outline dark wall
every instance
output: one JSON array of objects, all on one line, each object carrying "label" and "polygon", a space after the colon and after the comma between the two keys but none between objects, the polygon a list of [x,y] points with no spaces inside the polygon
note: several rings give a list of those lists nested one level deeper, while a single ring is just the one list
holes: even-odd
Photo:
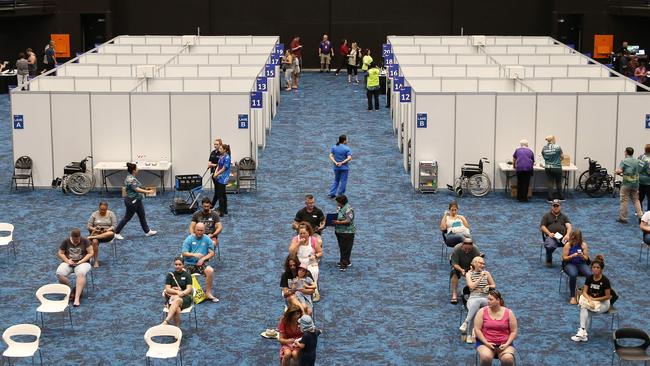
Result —
[{"label": "dark wall", "polygon": [[236,35],[241,34],[278,35],[287,46],[294,35],[301,35],[305,67],[317,67],[317,47],[323,33],[328,33],[334,45],[338,45],[341,38],[357,41],[362,47],[372,49],[375,56],[388,35],[459,35],[462,27],[464,34],[509,35],[546,35],[558,37],[557,19],[563,14],[579,14],[582,20],[581,51],[592,52],[594,34],[614,34],[616,45],[624,39],[650,49],[650,18],[609,15],[607,7],[608,0],[529,0],[525,1],[511,0],[416,0],[400,1],[378,0],[369,5],[343,0],[312,0],[308,1],[282,0],[253,3],[237,1],[209,0],[187,0],[182,2],[165,0],[58,0],[57,12],[51,15],[0,17],[0,59],[15,59],[17,52],[27,47],[33,47],[40,57],[50,33],[70,33],[72,54],[82,50],[81,31],[81,14],[106,14],[107,39],[122,34],[196,34],[198,26],[202,35]]}]

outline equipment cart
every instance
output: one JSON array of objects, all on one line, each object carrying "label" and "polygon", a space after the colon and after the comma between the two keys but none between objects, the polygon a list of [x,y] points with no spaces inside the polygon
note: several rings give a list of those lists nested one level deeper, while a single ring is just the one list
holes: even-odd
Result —
[{"label": "equipment cart", "polygon": [[191,175],[175,175],[175,191],[173,200],[170,205],[170,209],[174,215],[181,214],[189,214],[193,213],[198,209],[200,196],[203,192],[203,177],[197,174]]}]

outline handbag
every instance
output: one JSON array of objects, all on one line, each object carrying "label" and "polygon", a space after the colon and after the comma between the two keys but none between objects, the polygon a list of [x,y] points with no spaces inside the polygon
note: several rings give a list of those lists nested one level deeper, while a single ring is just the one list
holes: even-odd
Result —
[{"label": "handbag", "polygon": [[207,297],[204,291],[203,291],[199,282],[194,275],[193,277],[192,275],[192,286],[195,292],[193,296],[194,302],[196,304],[198,304],[204,301]]},{"label": "handbag", "polygon": [[594,312],[598,312],[600,309],[601,303],[602,302],[593,300],[589,300],[584,296],[580,296],[579,301],[580,302],[578,302],[580,306]]}]

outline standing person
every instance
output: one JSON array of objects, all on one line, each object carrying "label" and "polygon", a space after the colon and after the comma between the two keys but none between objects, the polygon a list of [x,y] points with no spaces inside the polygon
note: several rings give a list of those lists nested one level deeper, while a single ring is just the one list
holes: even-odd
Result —
[{"label": "standing person", "polygon": [[287,86],[285,90],[290,91],[292,88],[292,76],[294,72],[294,58],[289,49],[287,49],[284,54],[282,58],[282,69],[284,72],[285,81]]},{"label": "standing person", "polygon": [[93,248],[93,267],[95,268],[99,267],[98,255],[99,251],[99,243],[106,243],[111,241],[115,238],[114,230],[117,223],[118,222],[116,216],[112,211],[108,210],[108,203],[103,201],[99,203],[98,210],[92,213],[87,222],[87,228],[90,234],[87,239],[91,241]]},{"label": "standing person", "polygon": [[633,147],[627,147],[625,150],[625,157],[621,162],[618,169],[616,170],[616,174],[622,175],[623,178],[621,183],[620,194],[620,203],[619,216],[616,222],[623,223],[628,223],[627,215],[628,213],[628,202],[630,198],[632,200],[637,218],[640,220],[643,214],[639,200],[639,169],[640,162],[633,157],[634,151]]},{"label": "standing person", "polygon": [[378,67],[374,61],[369,65],[367,81],[366,85],[367,93],[368,110],[372,112],[372,101],[374,98],[374,107],[375,111],[379,111],[379,98],[380,88],[379,77],[380,71]]},{"label": "standing person", "polygon": [[608,278],[602,273],[605,265],[603,256],[599,254],[595,258],[591,264],[591,270],[593,274],[587,277],[583,287],[582,296],[586,300],[580,299],[580,326],[577,331],[576,335],[572,336],[570,339],[576,342],[588,342],[588,335],[587,331],[589,328],[593,314],[594,313],[602,314],[608,311],[610,307],[611,291],[611,284]]},{"label": "standing person", "polygon": [[520,147],[516,149],[513,155],[513,165],[516,171],[517,179],[517,200],[520,202],[528,202],[528,194],[530,179],[533,174],[534,158],[534,153],[529,147],[529,142],[525,139],[520,140]]},{"label": "standing person", "polygon": [[126,213],[122,219],[118,224],[115,231],[115,239],[121,240],[125,238],[120,234],[125,225],[130,221],[134,214],[137,214],[142,229],[147,237],[155,235],[158,232],[150,229],[147,223],[144,206],[142,202],[146,194],[150,194],[154,192],[152,189],[143,189],[141,183],[136,177],[138,172],[137,165],[133,163],[127,162],[126,164],[128,173],[124,181],[126,192],[126,196],[124,199],[126,209]]},{"label": "standing person", "polygon": [[292,89],[298,89],[299,76],[302,66],[302,47],[303,47],[300,43],[300,36],[296,35],[292,40],[289,47],[294,58],[294,65],[293,84]]},{"label": "standing person", "polygon": [[638,82],[642,84],[646,83],[647,77],[647,70],[645,65],[645,61],[640,61],[638,66],[634,71],[634,76],[637,81]]},{"label": "standing person", "polygon": [[29,65],[28,61],[25,56],[25,54],[21,52],[18,56],[18,60],[16,62],[17,79],[17,83],[18,87],[22,89],[22,85],[28,81],[29,69]]},{"label": "standing person", "polygon": [[312,316],[304,314],[299,320],[299,325],[303,335],[297,342],[297,347],[301,349],[300,356],[299,366],[314,366],[315,364],[318,337],[321,333],[321,331],[315,327]]},{"label": "standing person", "polygon": [[340,251],[340,256],[339,267],[340,271],[344,271],[352,265],[350,259],[352,249],[354,242],[355,230],[356,228],[354,222],[354,210],[349,204],[347,197],[342,194],[336,197],[337,207],[337,219],[332,221],[335,225],[335,235],[336,235]]},{"label": "standing person", "polygon": [[354,75],[356,84],[359,84],[358,72],[358,68],[361,61],[361,51],[358,46],[356,42],[353,42],[350,50],[347,56],[347,65],[348,79],[348,83],[352,83],[352,75]]},{"label": "standing person", "polygon": [[[57,62],[55,54],[55,42],[51,40],[45,50],[44,59],[44,72],[47,72],[55,68]],[[53,76],[56,76],[56,72],[53,72],[49,75]]]},{"label": "standing person", "polygon": [[561,162],[563,153],[561,147],[556,143],[556,139],[554,135],[550,135],[545,138],[547,144],[542,149],[542,154],[545,164],[545,171],[547,178],[548,202],[550,203],[556,198],[561,201],[565,200],[562,194],[562,182],[563,176]]},{"label": "standing person", "polygon": [[329,156],[330,161],[334,164],[334,180],[330,188],[329,197],[332,198],[345,193],[346,189],[348,175],[349,171],[348,162],[352,160],[352,151],[347,145],[347,139],[346,135],[340,135],[337,144],[331,148]]},{"label": "standing person", "polygon": [[192,294],[193,290],[192,283],[192,277],[190,273],[184,269],[183,258],[177,256],[174,260],[174,272],[168,272],[166,276],[164,294],[166,300],[165,305],[168,310],[166,318],[161,323],[165,325],[171,323],[180,328],[181,316],[181,311],[189,307],[192,303]]},{"label": "standing person", "polygon": [[373,62],[373,58],[371,56],[371,51],[368,47],[368,49],[366,49],[365,54],[362,59],[362,68],[361,66],[362,71],[366,72],[369,68],[372,62]]},{"label": "standing person", "polygon": [[38,68],[37,58],[34,52],[31,48],[27,48],[26,50],[28,63],[28,74],[30,79],[36,77]]},{"label": "standing person", "polygon": [[646,144],[644,149],[644,153],[638,157],[640,169],[639,174],[639,200],[641,207],[643,204],[644,198],[648,197],[647,206],[647,211],[650,211],[650,144]]},{"label": "standing person", "polygon": [[292,224],[292,229],[298,231],[300,223],[304,222],[308,222],[314,230],[314,233],[319,236],[322,234],[322,230],[324,230],[326,221],[325,216],[321,209],[315,206],[315,200],[313,195],[307,194],[304,201],[305,203],[305,207],[299,210],[296,214],[294,220]]},{"label": "standing person", "polygon": [[69,286],[69,281],[67,277],[74,272],[76,279],[76,286],[72,290],[70,296],[73,300],[73,306],[76,307],[80,306],[80,299],[86,283],[86,274],[92,270],[89,262],[93,255],[93,250],[89,241],[85,238],[81,237],[80,229],[75,228],[71,230],[69,238],[65,239],[61,244],[58,251],[58,256],[62,262],[57,268],[56,273],[58,279],[60,283]]},{"label": "standing person", "polygon": [[340,57],[339,65],[335,73],[338,76],[342,68],[347,65],[347,59],[350,49],[347,39],[342,39],[341,43],[339,46],[339,59]]},{"label": "standing person", "polygon": [[226,186],[230,178],[231,162],[231,156],[230,146],[226,144],[219,146],[220,156],[217,168],[212,177],[216,178],[215,191],[215,197],[217,198],[219,206],[218,212],[220,217],[224,215],[228,214],[226,190]]},{"label": "standing person", "polygon": [[333,58],[334,54],[332,47],[327,34],[324,34],[320,43],[318,51],[320,62],[320,74],[325,70],[329,74],[331,59]]},{"label": "standing person", "polygon": [[208,168],[210,169],[211,177],[212,177],[213,187],[215,187],[215,190],[212,201],[211,200],[212,207],[215,207],[218,198],[217,196],[217,192],[216,188],[217,184],[217,180],[214,174],[218,166],[219,160],[221,156],[220,147],[223,143],[220,138],[216,138],[213,145],[214,149],[211,152],[209,157]]}]

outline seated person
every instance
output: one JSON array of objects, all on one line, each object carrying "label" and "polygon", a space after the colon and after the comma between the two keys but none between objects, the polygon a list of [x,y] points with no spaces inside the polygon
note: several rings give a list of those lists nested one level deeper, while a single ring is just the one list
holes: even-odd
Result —
[{"label": "seated person", "polygon": [[116,216],[112,211],[108,210],[108,203],[103,201],[99,203],[98,210],[92,213],[87,223],[87,228],[90,234],[87,239],[90,240],[93,247],[93,267],[99,267],[98,255],[99,251],[99,243],[104,243],[109,242],[115,238],[114,229],[118,222]]},{"label": "seated person", "polygon": [[303,313],[311,316],[313,307],[312,296],[316,288],[316,285],[313,279],[307,276],[309,272],[306,264],[300,264],[298,268],[296,277],[288,280],[289,289],[295,294],[287,298],[287,299],[290,304],[299,306],[303,309]]},{"label": "seated person", "polygon": [[58,267],[56,271],[57,278],[61,284],[69,285],[68,277],[73,271],[76,277],[76,286],[72,289],[70,297],[73,298],[73,306],[76,307],[80,306],[80,299],[86,283],[86,275],[91,269],[89,262],[93,255],[93,249],[88,239],[81,237],[80,229],[75,228],[70,232],[70,237],[64,240],[61,244],[58,251],[58,256],[62,262]]},{"label": "seated person", "polygon": [[207,197],[202,198],[202,210],[198,211],[193,214],[189,229],[190,234],[194,234],[195,227],[198,222],[204,224],[205,230],[205,234],[213,241],[215,248],[219,245],[218,236],[222,231],[222,224],[220,220],[218,212],[212,209],[211,200]]},{"label": "seated person", "polygon": [[[313,277],[315,283],[317,284],[319,271],[319,264],[318,260],[323,256],[322,247],[322,240],[320,236],[315,235],[310,224],[306,222],[299,223],[298,234],[293,238],[289,248],[289,254],[296,254],[301,264],[307,265],[307,268]],[[317,289],[314,295],[314,301],[320,301],[320,296]]]},{"label": "seated person", "polygon": [[204,224],[199,223],[193,228],[195,233],[188,236],[183,243],[182,248],[182,255],[184,259],[186,269],[190,274],[197,273],[206,276],[206,284],[205,293],[208,301],[217,302],[220,300],[212,294],[213,268],[208,265],[208,261],[214,256],[214,246],[213,242],[208,236],[204,234],[205,228]]},{"label": "seated person", "polygon": [[650,211],[646,211],[641,218],[640,225],[640,229],[642,230],[643,238],[643,242],[649,245],[650,245]]},{"label": "seated person", "polygon": [[576,334],[570,338],[576,342],[588,342],[588,330],[591,323],[593,313],[604,313],[608,311],[610,307],[611,291],[611,285],[609,279],[602,273],[605,265],[603,255],[597,255],[591,264],[591,270],[593,274],[587,277],[583,287],[583,291],[581,295],[584,299],[580,298],[580,326]]},{"label": "seated person", "polygon": [[163,294],[166,300],[165,305],[168,310],[167,315],[162,324],[167,324],[171,323],[180,328],[181,316],[181,311],[189,307],[192,303],[192,295],[193,291],[192,284],[192,277],[190,273],[184,269],[183,258],[177,256],[174,260],[175,272],[168,272],[165,283],[165,287]]},{"label": "seated person", "polygon": [[569,277],[570,304],[577,304],[576,295],[575,296],[577,277],[581,275],[586,277],[592,275],[589,264],[589,251],[587,243],[582,240],[582,235],[581,230],[577,229],[572,231],[566,244],[564,245],[562,258],[563,262],[563,270]]},{"label": "seated person", "polygon": [[466,337],[466,343],[475,343],[475,338],[472,334],[474,318],[479,309],[487,305],[487,297],[489,289],[493,289],[497,286],[490,273],[485,270],[485,259],[477,255],[471,262],[470,269],[466,274],[466,281],[470,291],[470,295],[467,302],[467,315],[465,320],[459,328],[462,333],[465,333],[469,328],[470,332]]},{"label": "seated person", "polygon": [[296,213],[292,227],[294,230],[298,231],[300,223],[304,222],[308,222],[310,224],[316,235],[320,236],[322,233],[322,231],[325,227],[326,219],[321,209],[315,206],[315,201],[313,195],[309,194],[305,196],[305,207],[300,210]]},{"label": "seated person", "polygon": [[546,267],[552,267],[552,255],[556,248],[563,245],[567,241],[572,230],[572,226],[568,217],[561,212],[560,200],[554,199],[551,204],[551,208],[550,212],[546,213],[541,220],[540,229],[544,235],[544,244],[546,251]]},{"label": "seated person", "polygon": [[465,277],[466,273],[469,269],[471,263],[474,258],[481,255],[479,248],[475,245],[471,237],[467,237],[463,239],[463,243],[458,244],[453,248],[450,259],[450,263],[452,267],[450,275],[451,277],[451,304],[457,304],[457,293],[458,281],[461,277]]},{"label": "seated person", "polygon": [[448,247],[453,247],[462,242],[465,237],[470,237],[469,225],[465,217],[461,215],[458,215],[458,205],[456,201],[452,201],[445,212],[440,222],[440,230],[446,233],[445,236],[445,242]]},{"label": "seated person", "polygon": [[300,358],[300,349],[298,346],[298,340],[304,335],[298,324],[300,319],[303,315],[302,309],[300,307],[291,305],[286,310],[278,323],[279,341],[281,346],[279,355],[280,357],[281,366],[290,366],[293,360],[294,365],[298,363]]},{"label": "seated person", "polygon": [[494,358],[499,358],[501,366],[511,366],[515,364],[513,340],[517,337],[518,326],[517,320],[513,312],[504,306],[504,301],[499,291],[491,288],[488,292],[488,305],[480,310],[477,314],[474,320],[474,332],[476,336],[476,344],[481,366],[491,366]]},{"label": "seated person", "polygon": [[[305,289],[301,290],[291,288],[292,281],[298,277],[298,269],[300,265],[300,262],[298,258],[295,254],[289,254],[286,258],[284,266],[284,272],[281,277],[280,286],[282,290],[282,295],[287,305],[293,304],[297,306],[303,307],[299,305],[300,301],[296,297],[296,292],[303,292],[307,295],[313,295],[314,290]],[[309,271],[304,276],[313,279],[313,277]]]}]

